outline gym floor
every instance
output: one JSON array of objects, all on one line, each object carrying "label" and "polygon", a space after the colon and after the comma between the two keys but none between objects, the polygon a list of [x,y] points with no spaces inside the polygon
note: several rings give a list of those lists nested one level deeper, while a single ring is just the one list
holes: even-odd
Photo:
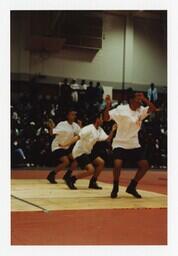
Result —
[{"label": "gym floor", "polygon": [[49,170],[39,170],[35,169],[29,170],[12,170],[11,201],[11,244],[14,245],[167,245],[167,171],[163,170],[149,170],[138,186],[138,189],[144,198],[136,199],[125,192],[126,187],[136,171],[132,169],[122,170],[120,182],[120,192],[117,199],[111,199],[110,194],[112,187],[112,170],[108,169],[102,172],[98,182],[103,188],[102,190],[94,190],[88,189],[88,180],[80,180],[76,182],[77,190],[69,190],[62,179],[64,172],[59,173],[57,177],[58,184],[49,184],[46,178]]}]

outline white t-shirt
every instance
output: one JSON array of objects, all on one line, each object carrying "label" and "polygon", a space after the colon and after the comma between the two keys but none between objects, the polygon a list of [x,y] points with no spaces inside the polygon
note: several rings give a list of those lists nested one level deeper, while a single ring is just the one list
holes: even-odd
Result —
[{"label": "white t-shirt", "polygon": [[68,123],[68,121],[61,121],[63,122],[59,122],[55,128],[53,130],[53,134],[55,134],[56,135],[52,142],[51,149],[53,151],[61,148],[66,149],[67,149],[71,146],[66,147],[62,147],[58,145],[61,144],[66,144],[70,142],[74,136],[79,134],[80,130],[80,126],[76,123],[74,122],[71,124]]},{"label": "white t-shirt", "polygon": [[141,147],[139,143],[138,136],[138,131],[140,130],[143,119],[144,119],[149,115],[148,110],[149,106],[145,107],[142,106],[134,112],[129,106],[129,104],[126,105],[120,105],[116,108],[110,111],[109,110],[110,119],[113,119],[117,124],[117,132],[112,144],[113,149],[119,147],[126,149],[132,149]]},{"label": "white t-shirt", "polygon": [[81,129],[80,133],[79,134],[80,138],[75,145],[72,152],[73,157],[76,158],[84,154],[90,154],[93,148],[93,147],[97,141],[103,141],[107,139],[108,137],[108,136],[100,126],[97,130],[93,124],[90,124]]},{"label": "white t-shirt", "polygon": [[[153,91],[150,87],[147,92],[147,96],[149,100],[152,100],[157,101],[158,97],[157,90],[158,89],[154,88]],[[153,99],[150,98],[154,97],[153,98]]]},{"label": "white t-shirt", "polygon": [[82,86],[81,84],[81,89],[86,90],[88,86],[87,84],[83,84]]},{"label": "white t-shirt", "polygon": [[71,89],[75,90],[79,90],[80,89],[80,85],[76,83],[70,85]]}]

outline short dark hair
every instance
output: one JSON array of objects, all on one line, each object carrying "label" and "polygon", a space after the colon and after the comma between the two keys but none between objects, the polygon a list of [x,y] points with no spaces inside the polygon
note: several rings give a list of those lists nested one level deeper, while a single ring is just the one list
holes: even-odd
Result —
[{"label": "short dark hair", "polygon": [[133,89],[132,88],[128,88],[126,91],[126,93],[128,101],[129,101],[135,97],[135,93]]},{"label": "short dark hair", "polygon": [[77,111],[73,108],[70,108],[66,110],[65,113],[66,117],[70,112],[75,112]]},{"label": "short dark hair", "polygon": [[91,123],[95,123],[97,119],[101,117],[102,112],[99,112],[95,113],[92,117],[91,115],[90,122]]}]

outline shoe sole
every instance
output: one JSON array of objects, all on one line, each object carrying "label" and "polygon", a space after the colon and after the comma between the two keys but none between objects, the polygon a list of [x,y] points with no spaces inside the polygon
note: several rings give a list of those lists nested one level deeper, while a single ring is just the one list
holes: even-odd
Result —
[{"label": "shoe sole", "polygon": [[77,188],[77,187],[70,186],[72,185],[70,184],[65,180],[67,179],[64,179],[65,182],[69,189],[74,190],[78,189]]},{"label": "shoe sole", "polygon": [[113,196],[111,195],[110,197],[113,199],[117,198],[118,196],[119,195]]},{"label": "shoe sole", "polygon": [[113,199],[118,197],[118,191],[116,194],[112,195],[112,191],[110,197]]},{"label": "shoe sole", "polygon": [[52,182],[54,181],[50,181],[47,177],[47,181],[48,180],[50,184],[58,184],[56,181]]},{"label": "shoe sole", "polygon": [[65,185],[67,185],[69,189],[73,190],[77,190],[77,188],[75,187],[71,187],[67,184]]},{"label": "shoe sole", "polygon": [[131,195],[135,198],[139,199],[143,198],[141,196],[137,196],[132,193],[132,192],[127,191],[125,192]]},{"label": "shoe sole", "polygon": [[89,189],[102,190],[104,188],[98,188],[88,187]]}]

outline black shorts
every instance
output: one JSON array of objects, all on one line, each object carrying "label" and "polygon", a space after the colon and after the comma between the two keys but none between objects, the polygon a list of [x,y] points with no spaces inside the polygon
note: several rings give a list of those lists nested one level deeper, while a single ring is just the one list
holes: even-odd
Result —
[{"label": "black shorts", "polygon": [[140,147],[141,148],[129,149],[125,149],[118,147],[113,150],[113,160],[115,160],[119,159],[125,161],[133,162],[137,162],[141,160],[146,160],[145,154],[142,148]]},{"label": "black shorts", "polygon": [[109,144],[105,141],[100,141],[102,142],[97,142],[94,146],[92,152],[96,157],[100,157],[101,158],[107,162],[108,156]]},{"label": "black shorts", "polygon": [[76,158],[78,164],[81,169],[85,169],[86,165],[87,165],[93,162],[97,157],[101,157],[103,159],[99,151],[95,148],[94,148],[90,154],[84,154]]},{"label": "black shorts", "polygon": [[68,149],[64,149],[60,148],[61,149],[56,149],[56,150],[52,152],[53,160],[53,162],[56,166],[56,164],[60,163],[60,158],[66,156],[70,155],[72,151],[73,147],[74,146],[70,146]]}]

